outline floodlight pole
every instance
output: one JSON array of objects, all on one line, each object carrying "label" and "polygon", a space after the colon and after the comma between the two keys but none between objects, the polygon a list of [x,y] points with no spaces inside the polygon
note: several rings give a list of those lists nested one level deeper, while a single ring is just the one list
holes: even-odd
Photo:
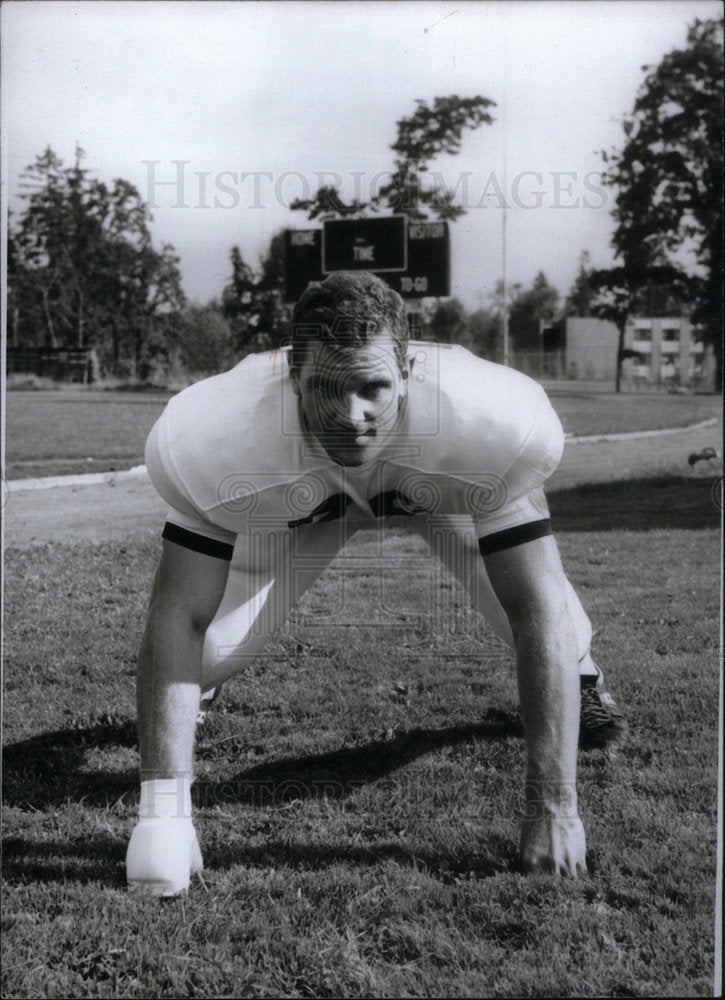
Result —
[{"label": "floodlight pole", "polygon": [[502,259],[503,279],[503,364],[509,366],[509,326],[508,303],[507,255],[507,206],[505,198],[506,184],[506,172],[504,167],[504,202],[502,220]]},{"label": "floodlight pole", "polygon": [[506,105],[506,80],[504,75],[504,90],[502,106],[503,169],[503,195],[502,218],[502,261],[503,283],[503,362],[504,366],[509,366],[509,323],[507,261],[507,214],[508,210],[507,193],[507,150]]}]

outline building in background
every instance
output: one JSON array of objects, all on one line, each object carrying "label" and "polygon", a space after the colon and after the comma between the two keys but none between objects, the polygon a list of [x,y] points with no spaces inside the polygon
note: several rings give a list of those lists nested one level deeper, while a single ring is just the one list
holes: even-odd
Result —
[{"label": "building in background", "polygon": [[618,331],[616,325],[612,322],[591,317],[565,317],[562,322],[564,327],[564,345],[566,352],[566,372],[568,378],[602,381],[609,381],[615,379],[618,347]]},{"label": "building in background", "polygon": [[[612,322],[591,317],[562,317],[559,321],[548,325],[541,324],[538,330],[521,331],[522,336],[513,338],[513,366],[537,378],[562,379],[613,382],[615,378],[619,335],[616,325]],[[622,370],[623,388],[644,389],[708,388],[708,354],[702,342],[694,338],[692,324],[685,318],[646,317],[629,319],[625,330],[624,347],[626,354]]]},{"label": "building in background", "polygon": [[633,380],[636,386],[661,386],[668,388],[697,384],[703,377],[704,345],[693,340],[691,323],[685,318],[635,318],[628,323],[625,333],[625,347],[635,352],[637,356],[624,361],[623,376]]}]

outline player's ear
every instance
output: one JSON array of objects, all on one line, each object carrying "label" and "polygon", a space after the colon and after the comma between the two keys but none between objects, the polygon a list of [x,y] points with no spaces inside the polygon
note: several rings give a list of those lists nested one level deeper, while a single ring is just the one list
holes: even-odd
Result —
[{"label": "player's ear", "polygon": [[406,366],[399,372],[398,405],[399,409],[405,404],[408,395],[410,382],[410,371],[406,360]]},{"label": "player's ear", "polygon": [[289,377],[294,393],[298,396],[302,395],[299,383],[299,370],[292,363],[291,358],[288,357],[288,369]]}]

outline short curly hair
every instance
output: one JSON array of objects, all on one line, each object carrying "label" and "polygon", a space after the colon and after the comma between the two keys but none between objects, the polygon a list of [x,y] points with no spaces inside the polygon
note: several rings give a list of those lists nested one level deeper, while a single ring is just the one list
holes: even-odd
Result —
[{"label": "short curly hair", "polygon": [[362,347],[387,327],[395,346],[395,354],[400,370],[404,372],[409,335],[403,299],[381,279],[368,271],[342,271],[331,274],[324,282],[311,282],[294,307],[289,365],[292,374],[298,374],[304,362],[308,342],[315,340],[347,347]]}]

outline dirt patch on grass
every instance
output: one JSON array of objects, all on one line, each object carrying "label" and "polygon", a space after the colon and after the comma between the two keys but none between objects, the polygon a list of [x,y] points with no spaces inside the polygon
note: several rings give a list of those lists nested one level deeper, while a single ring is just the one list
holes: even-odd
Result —
[{"label": "dirt patch on grass", "polygon": [[87,458],[83,459],[73,458],[43,459],[11,462],[6,466],[5,477],[7,481],[22,479],[38,478],[67,475],[80,475],[91,473],[127,470],[144,463],[143,454],[135,457]]},{"label": "dirt patch on grass", "polygon": [[5,544],[9,547],[25,547],[55,542],[93,541],[122,541],[130,537],[159,535],[167,506],[147,479],[132,479],[110,484],[12,492],[7,497],[5,511]]}]

